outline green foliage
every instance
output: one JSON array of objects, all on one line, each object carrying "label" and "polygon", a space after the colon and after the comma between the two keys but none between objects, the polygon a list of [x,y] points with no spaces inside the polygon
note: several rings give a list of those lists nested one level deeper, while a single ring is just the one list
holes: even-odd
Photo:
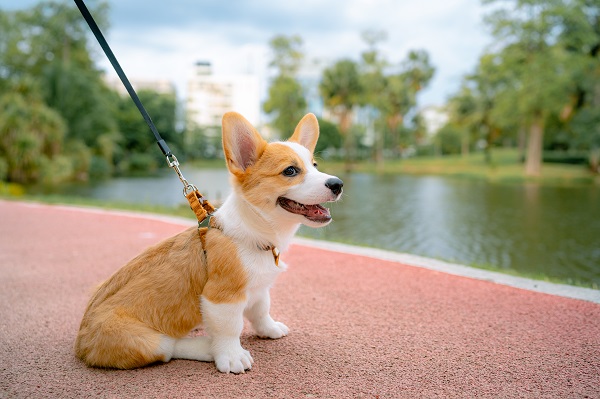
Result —
[{"label": "green foliage", "polygon": [[302,49],[302,38],[297,35],[290,36],[278,35],[273,37],[269,43],[273,54],[273,58],[269,65],[276,68],[280,76],[287,76],[292,77],[296,75],[304,56]]},{"label": "green foliage", "polygon": [[211,131],[212,129],[195,127],[188,130],[186,134],[186,138],[185,142],[186,146],[186,154],[191,158],[196,160],[201,159],[205,160],[208,159],[215,159],[222,155],[222,141],[219,132]]},{"label": "green foliage", "polygon": [[60,115],[42,103],[37,94],[28,91],[31,87],[16,88],[0,96],[0,157],[4,159],[7,165],[6,175],[10,181],[25,183],[36,181],[40,178],[43,167],[54,159],[60,154],[65,132],[65,125]]},{"label": "green foliage", "polygon": [[[350,111],[356,105],[361,103],[364,90],[363,83],[360,74],[358,65],[355,61],[348,59],[342,59],[323,71],[322,79],[319,86],[321,94],[326,105],[331,108],[334,112],[339,108],[341,113]],[[343,125],[340,130],[345,131],[345,127]]]},{"label": "green foliage", "polygon": [[89,172],[89,177],[96,180],[108,178],[112,172],[112,166],[108,163],[106,159],[98,156],[92,156],[90,161]]},{"label": "green foliage", "polygon": [[363,81],[361,77],[358,64],[352,60],[348,59],[342,59],[323,71],[322,78],[319,87],[325,106],[336,116],[339,121],[340,132],[344,139],[344,155],[346,163],[346,168],[349,172],[352,163],[356,155],[356,150],[355,141],[351,132],[354,107],[360,105],[363,99],[364,90]]},{"label": "green foliage", "polygon": [[143,174],[147,174],[156,171],[157,165],[156,161],[151,154],[143,153],[133,153],[127,160],[129,166],[128,168],[130,172]]},{"label": "green foliage", "polygon": [[379,167],[383,166],[384,154],[390,154],[396,156],[400,155],[403,149],[415,144],[417,134],[405,127],[404,118],[417,106],[417,94],[429,83],[435,71],[429,60],[429,54],[422,50],[410,51],[405,59],[395,66],[381,56],[377,48],[378,42],[385,40],[387,34],[383,31],[367,31],[363,33],[363,37],[369,48],[362,53],[361,76],[364,88],[361,105],[376,112],[369,113],[375,118],[374,124],[374,150],[375,159]]},{"label": "green foliage", "polygon": [[333,149],[339,149],[342,147],[343,139],[336,124],[326,120],[318,118],[320,134],[319,135],[319,139],[316,146],[315,153],[319,154],[324,153],[328,150]]},{"label": "green foliage", "polygon": [[302,48],[302,39],[298,36],[286,36],[280,35],[274,37],[270,42],[270,44],[273,56],[270,65],[276,69],[277,73],[269,88],[269,95],[267,100],[263,105],[263,110],[268,114],[275,114],[274,118],[270,124],[281,134],[287,134],[291,132],[303,116],[306,111],[307,104],[302,87],[298,81],[296,75],[303,57]]},{"label": "green foliage", "polygon": [[[156,163],[165,161],[154,146],[154,139],[144,121],[129,98],[122,98],[107,88],[88,48],[89,29],[75,6],[69,2],[44,1],[29,9],[12,12],[0,11],[0,93],[7,106],[0,109],[1,138],[0,153],[6,164],[5,178],[10,181],[27,183],[41,181],[51,184],[70,179],[86,180],[90,177],[102,177],[115,173],[127,173],[130,165],[135,171],[155,169]],[[175,130],[176,98],[143,90],[139,95],[162,135],[174,152],[182,146],[182,135]],[[99,2],[91,11],[102,28],[106,31],[107,2]]]},{"label": "green foliage", "polygon": [[111,101],[112,95],[101,80],[100,74],[94,70],[84,68],[76,64],[59,60],[52,62],[45,67],[41,76],[41,83],[46,104],[60,112],[67,123],[67,137],[71,139],[76,138],[83,141],[88,147],[95,147],[99,135],[116,131],[116,126],[113,114],[113,105]]},{"label": "green foliage", "polygon": [[435,142],[438,149],[441,155],[457,154],[461,153],[462,138],[464,133],[459,129],[451,125],[446,125],[438,131],[435,138]]},{"label": "green foliage", "polygon": [[[539,174],[542,157],[542,145],[555,146],[562,142],[561,146],[571,147],[596,141],[582,137],[594,135],[593,121],[587,116],[600,114],[600,99],[597,94],[600,89],[600,59],[598,55],[600,48],[600,2],[588,0],[514,0],[508,1],[484,0],[484,4],[498,5],[485,19],[495,38],[495,43],[489,52],[481,57],[475,72],[464,80],[461,90],[450,102],[451,120],[474,135],[486,139],[489,148],[498,138],[522,141],[517,135],[528,131],[529,139],[526,168],[529,175]],[[590,151],[594,151],[594,145],[588,144]]]},{"label": "green foliage", "polygon": [[267,100],[263,105],[264,111],[269,114],[275,113],[276,116],[270,124],[281,134],[291,134],[296,125],[305,114],[307,104],[301,86],[295,78],[285,75],[279,75],[273,81],[269,89],[269,96]]},{"label": "green foliage", "polygon": [[[87,48],[88,28],[76,7],[66,2],[44,1],[29,9],[7,12],[0,10],[0,63],[2,70],[0,77],[4,83],[20,79],[26,76],[42,76],[48,65],[54,62],[70,63],[86,70],[95,69]],[[102,28],[106,25],[107,4],[102,2],[91,10]]]},{"label": "green foliage", "polygon": [[6,159],[4,157],[0,156],[0,181],[2,181],[6,179],[8,174],[8,163]]}]

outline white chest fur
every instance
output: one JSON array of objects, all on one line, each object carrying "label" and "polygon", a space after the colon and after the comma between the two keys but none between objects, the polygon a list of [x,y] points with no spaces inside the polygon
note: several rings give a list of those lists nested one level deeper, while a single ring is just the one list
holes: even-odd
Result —
[{"label": "white chest fur", "polygon": [[261,250],[257,248],[238,248],[238,254],[241,262],[247,273],[248,278],[248,282],[246,290],[248,306],[251,306],[258,298],[271,288],[279,274],[287,269],[287,265],[281,261],[276,265],[271,250]]}]

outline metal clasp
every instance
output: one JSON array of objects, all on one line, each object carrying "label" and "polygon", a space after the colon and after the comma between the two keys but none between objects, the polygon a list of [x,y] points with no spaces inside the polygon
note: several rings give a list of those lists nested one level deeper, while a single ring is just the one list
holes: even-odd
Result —
[{"label": "metal clasp", "polygon": [[[183,175],[180,169],[178,160],[174,154],[166,155],[166,160],[169,167],[173,168],[177,174],[184,187],[183,190],[183,194],[186,198],[189,193],[197,190],[196,186],[188,182]],[[200,199],[203,200],[203,198]]]}]

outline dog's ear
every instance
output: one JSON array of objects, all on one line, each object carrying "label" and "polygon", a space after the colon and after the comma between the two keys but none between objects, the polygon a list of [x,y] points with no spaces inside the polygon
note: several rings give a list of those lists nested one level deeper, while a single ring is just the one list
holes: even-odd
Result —
[{"label": "dog's ear", "polygon": [[289,140],[290,141],[298,143],[305,147],[313,154],[319,135],[319,128],[318,121],[315,115],[311,113],[305,115],[298,124],[292,136]]},{"label": "dog's ear", "polygon": [[222,123],[222,142],[228,168],[234,174],[244,173],[247,168],[256,162],[264,150],[267,143],[254,128],[249,121],[239,114],[235,112],[228,112],[223,116]]}]

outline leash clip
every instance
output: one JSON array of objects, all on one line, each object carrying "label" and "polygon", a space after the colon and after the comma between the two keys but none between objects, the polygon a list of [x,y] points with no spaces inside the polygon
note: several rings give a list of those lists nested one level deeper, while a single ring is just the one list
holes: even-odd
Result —
[{"label": "leash clip", "polygon": [[[196,186],[188,182],[183,175],[179,167],[179,163],[177,158],[174,154],[166,155],[166,159],[168,166],[174,169],[183,185],[184,186],[183,190],[183,194],[186,198],[189,193],[193,192],[198,190]],[[200,199],[202,204],[204,201],[204,199],[201,195]]]}]

